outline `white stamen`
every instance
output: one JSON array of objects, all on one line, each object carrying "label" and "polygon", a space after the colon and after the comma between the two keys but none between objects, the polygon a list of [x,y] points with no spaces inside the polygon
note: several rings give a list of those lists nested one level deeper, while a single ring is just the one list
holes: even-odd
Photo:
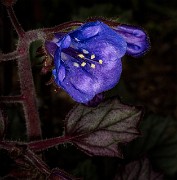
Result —
[{"label": "white stamen", "polygon": [[77,41],[81,41],[77,38],[73,38]]},{"label": "white stamen", "polygon": [[94,59],[95,57],[94,53],[92,56],[91,54],[91,59]]},{"label": "white stamen", "polygon": [[79,64],[75,62],[74,61],[73,66],[78,67],[79,67]]},{"label": "white stamen", "polygon": [[82,54],[78,54],[78,57],[82,58],[86,57]]},{"label": "white stamen", "polygon": [[95,64],[91,64],[91,68],[95,69],[93,68],[95,68]]},{"label": "white stamen", "polygon": [[99,60],[99,64],[102,64],[103,62],[103,60]]},{"label": "white stamen", "polygon": [[86,64],[86,62],[82,62],[81,66],[84,67]]},{"label": "white stamen", "polygon": [[90,53],[86,50],[84,49],[82,50],[84,54],[88,54]]}]

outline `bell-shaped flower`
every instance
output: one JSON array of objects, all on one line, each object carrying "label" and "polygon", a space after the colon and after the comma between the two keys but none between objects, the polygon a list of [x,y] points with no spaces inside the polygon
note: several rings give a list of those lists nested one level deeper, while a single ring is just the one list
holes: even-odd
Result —
[{"label": "bell-shaped flower", "polygon": [[126,53],[135,56],[141,55],[147,50],[149,46],[149,42],[145,33],[141,30],[135,27],[125,25],[112,28],[100,21],[86,23],[77,29],[69,32],[70,33],[59,33],[55,34],[55,38],[51,41],[46,41],[45,45],[46,49],[53,58],[54,60],[54,65],[53,74],[56,84],[62,88],[76,101],[82,103],[87,103],[91,100],[98,94],[108,90],[114,87],[118,82],[120,78],[122,70],[122,66],[121,59]]}]

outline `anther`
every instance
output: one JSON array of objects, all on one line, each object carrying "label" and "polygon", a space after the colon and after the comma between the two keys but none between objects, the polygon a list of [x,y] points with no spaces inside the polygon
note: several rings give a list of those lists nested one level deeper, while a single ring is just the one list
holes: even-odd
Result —
[{"label": "anther", "polygon": [[90,53],[86,50],[84,49],[82,50],[84,54],[88,54]]},{"label": "anther", "polygon": [[95,68],[95,64],[91,64],[91,68],[95,69],[93,68]]},{"label": "anther", "polygon": [[86,57],[82,54],[78,54],[78,57],[82,58],[82,59]]},{"label": "anther", "polygon": [[74,61],[73,66],[78,67],[79,67],[79,64],[75,62]]},{"label": "anther", "polygon": [[84,67],[86,64],[86,62],[82,62],[81,66]]},{"label": "anther", "polygon": [[91,54],[91,59],[94,59],[95,57],[94,53],[92,56]]},{"label": "anther", "polygon": [[99,64],[102,64],[103,62],[103,60],[99,60]]}]

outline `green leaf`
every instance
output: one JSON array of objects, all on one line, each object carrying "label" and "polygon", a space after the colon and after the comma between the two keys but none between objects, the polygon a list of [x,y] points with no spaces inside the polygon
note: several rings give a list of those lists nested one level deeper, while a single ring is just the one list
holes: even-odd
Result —
[{"label": "green leaf", "polygon": [[87,107],[81,104],[77,105],[72,111],[66,120],[65,132],[66,136],[72,137],[70,141],[78,147],[85,152],[90,155],[108,156],[112,156],[123,157],[119,147],[123,143],[127,143],[139,136],[139,131],[137,127],[141,118],[142,113],[141,109],[136,107],[123,104],[116,98],[114,98],[101,103],[98,107]]},{"label": "green leaf", "polygon": [[152,115],[147,118],[143,120],[140,126],[140,129],[142,133],[142,137],[138,138],[134,141],[129,144],[125,149],[126,150],[127,158],[132,159],[136,158],[144,154],[148,154],[152,161],[156,166],[158,168],[164,171],[165,174],[170,175],[174,175],[177,171],[177,121],[169,117],[161,117],[153,115]]},{"label": "green leaf", "polygon": [[41,56],[37,56],[37,49],[42,46],[42,41],[38,40],[33,42],[30,44],[30,50],[29,48],[30,55],[30,59],[33,67],[35,64],[35,66],[40,65],[38,66],[42,65],[42,64],[44,57],[43,56],[39,57]]}]

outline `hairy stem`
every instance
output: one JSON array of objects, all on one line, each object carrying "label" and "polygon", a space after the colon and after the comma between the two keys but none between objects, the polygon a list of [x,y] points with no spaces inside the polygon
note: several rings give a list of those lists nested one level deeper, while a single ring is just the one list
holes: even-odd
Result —
[{"label": "hairy stem", "polygon": [[25,32],[18,21],[14,12],[13,8],[10,6],[8,6],[7,9],[8,14],[12,24],[13,24],[14,27],[19,37],[23,37],[25,34]]},{"label": "hairy stem", "polygon": [[62,137],[57,137],[44,140],[36,141],[28,143],[28,148],[35,152],[36,150],[36,152],[39,151],[45,150],[47,149],[58,145],[61,144],[68,142],[72,139],[76,137],[70,137],[64,136]]},{"label": "hairy stem", "polygon": [[30,162],[37,168],[38,168],[39,172],[40,170],[41,172],[46,174],[47,175],[51,174],[50,173],[50,170],[48,166],[39,158],[41,157],[39,157],[32,152],[32,151],[27,149],[26,153],[25,153],[24,157]]},{"label": "hairy stem", "polygon": [[[19,54],[23,55],[18,59],[18,63],[19,71],[18,69],[19,74],[21,89],[21,94],[23,98],[22,100],[24,109],[26,124],[28,139],[31,140],[37,139],[41,139],[41,131],[39,115],[38,113],[36,101],[35,89],[33,81],[31,66],[30,61],[28,57],[28,46],[27,42],[23,41],[22,40],[23,44],[21,48],[21,50],[18,46],[19,49],[17,53],[17,51],[13,52],[14,58]],[[14,12],[12,7],[11,6],[7,6],[7,11],[11,21],[18,35],[21,40],[25,38],[26,33],[25,32],[19,23]],[[21,97],[17,97],[16,99],[17,101],[21,101]],[[14,102],[12,97],[8,99],[13,101],[10,102]]]},{"label": "hairy stem", "polygon": [[0,102],[3,103],[22,103],[24,99],[23,100],[23,96],[19,95],[20,96],[1,96],[0,98]]},{"label": "hairy stem", "polygon": [[6,141],[0,141],[0,149],[4,149],[8,151],[11,151],[13,147],[13,145],[10,141],[10,143]]},{"label": "hairy stem", "polygon": [[3,140],[5,135],[7,125],[8,119],[7,115],[5,111],[2,103],[0,103],[0,140]]},{"label": "hairy stem", "polygon": [[54,33],[69,29],[70,28],[76,26],[81,26],[83,23],[79,21],[74,21],[70,22],[67,22],[51,28],[46,28],[42,30],[43,32],[48,33]]},{"label": "hairy stem", "polygon": [[100,21],[101,21],[108,25],[109,26],[114,27],[116,27],[121,24],[115,21],[116,20],[111,20],[101,17],[91,17],[87,19],[86,22]]},{"label": "hairy stem", "polygon": [[21,93],[23,97],[23,103],[25,115],[27,132],[28,138],[30,140],[40,139],[42,135],[41,136],[41,131],[39,115],[37,108],[36,100],[35,89],[33,81],[31,66],[30,62],[27,56],[24,58],[20,58],[18,61],[19,73],[21,89]]},{"label": "hairy stem", "polygon": [[[16,152],[15,155],[16,153],[17,155],[17,151],[19,155],[21,155],[29,162],[40,171],[46,175],[48,176],[50,174],[50,170],[48,166],[44,163],[38,155],[34,154],[31,150],[27,148],[26,150],[25,146],[25,143],[24,145],[22,144],[18,144],[14,142],[2,141],[0,141],[0,148],[3,149],[7,150],[8,152],[13,154],[13,152]],[[23,145],[24,147],[25,149],[23,149]]]},{"label": "hairy stem", "polygon": [[17,59],[23,56],[23,54],[19,54],[19,52],[18,51],[14,51],[6,54],[0,53],[0,62],[4,61],[8,61]]}]

